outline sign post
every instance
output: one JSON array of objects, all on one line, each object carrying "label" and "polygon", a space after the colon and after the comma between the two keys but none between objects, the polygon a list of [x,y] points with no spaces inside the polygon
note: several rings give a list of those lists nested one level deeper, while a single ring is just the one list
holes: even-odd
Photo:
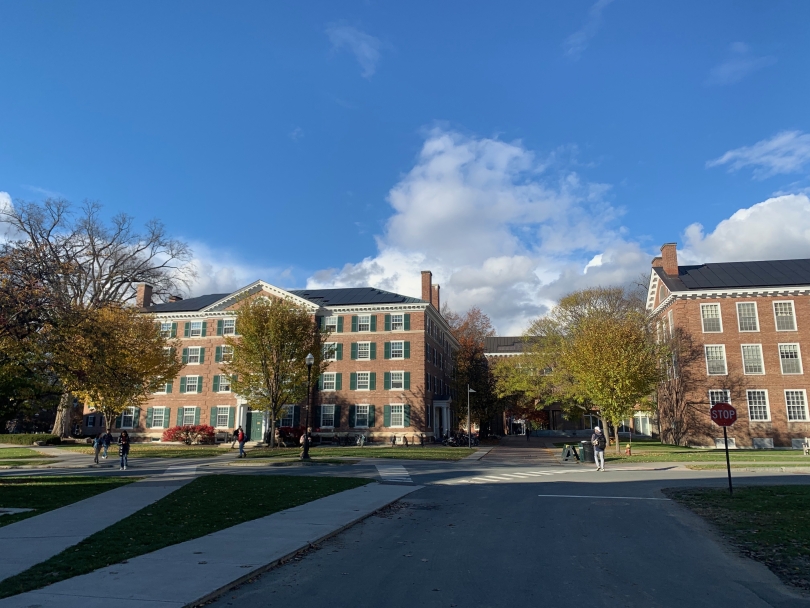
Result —
[{"label": "sign post", "polygon": [[718,425],[723,427],[726,460],[730,495],[733,496],[733,493],[728,446],[727,427],[731,426],[736,422],[737,416],[736,409],[727,403],[716,403],[711,408],[711,417],[713,422]]}]

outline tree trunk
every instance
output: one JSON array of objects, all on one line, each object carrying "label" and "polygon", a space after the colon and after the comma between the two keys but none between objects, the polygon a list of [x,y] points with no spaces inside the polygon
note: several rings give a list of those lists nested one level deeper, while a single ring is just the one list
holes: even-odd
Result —
[{"label": "tree trunk", "polygon": [[270,423],[269,434],[270,432],[269,444],[271,449],[275,448],[275,411],[271,409],[270,414]]},{"label": "tree trunk", "polygon": [[619,434],[618,428],[619,428],[618,422],[617,424],[614,424],[615,449],[616,455],[620,455]]},{"label": "tree trunk", "polygon": [[52,433],[62,438],[68,438],[70,435],[70,429],[72,420],[73,398],[69,391],[62,394],[57,410]]}]

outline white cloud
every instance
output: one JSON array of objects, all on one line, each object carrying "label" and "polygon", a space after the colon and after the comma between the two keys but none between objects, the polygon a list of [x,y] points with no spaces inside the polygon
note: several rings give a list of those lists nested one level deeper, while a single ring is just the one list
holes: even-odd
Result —
[{"label": "white cloud", "polygon": [[602,18],[602,11],[614,0],[598,0],[589,8],[588,17],[582,28],[568,37],[564,43],[565,55],[576,61],[587,48],[590,41],[597,33],[601,26]]},{"label": "white cloud", "polygon": [[329,38],[334,50],[340,50],[345,48],[354,54],[362,69],[362,77],[369,78],[375,73],[381,58],[380,50],[382,46],[381,41],[377,38],[348,25],[332,24],[326,29],[326,33]]},{"label": "white cloud", "polygon": [[758,179],[764,179],[777,174],[784,174],[802,171],[810,159],[810,134],[805,134],[799,131],[783,131],[768,139],[762,140],[750,146],[744,146],[727,152],[718,158],[707,162],[706,166],[709,168],[728,164],[729,171],[736,171],[746,167],[753,167],[753,176]]},{"label": "white cloud", "polygon": [[810,258],[810,198],[803,193],[778,196],[737,211],[730,217],[720,222],[708,235],[701,224],[696,223],[687,227],[684,233],[684,248],[679,253],[679,263],[686,264],[712,262]]},{"label": "white cloud", "polygon": [[771,56],[754,56],[747,45],[738,41],[730,46],[727,59],[712,69],[706,81],[706,85],[724,85],[735,84],[754,72],[774,64],[777,58]]}]

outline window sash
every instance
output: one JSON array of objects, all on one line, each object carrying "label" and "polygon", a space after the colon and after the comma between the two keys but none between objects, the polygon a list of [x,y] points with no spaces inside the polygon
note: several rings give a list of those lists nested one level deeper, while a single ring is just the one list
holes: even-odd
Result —
[{"label": "window sash", "polygon": [[390,405],[391,419],[391,427],[404,427],[404,405]]},{"label": "window sash", "polygon": [[199,377],[197,376],[186,376],[186,393],[194,393],[198,391],[198,387]]},{"label": "window sash", "polygon": [[758,332],[759,330],[757,308],[756,303],[751,302],[737,303],[738,323],[739,331],[744,332]]},{"label": "window sash", "polygon": [[324,343],[323,348],[323,359],[326,361],[337,361],[337,343]]},{"label": "window sash", "polygon": [[366,332],[370,331],[370,315],[359,315],[358,318],[358,323],[357,327],[359,332]]},{"label": "window sash", "polygon": [[764,368],[761,345],[757,344],[753,345],[742,345],[742,350],[744,369],[744,374],[764,374]]},{"label": "window sash", "polygon": [[773,302],[777,331],[795,331],[796,327],[794,310],[793,306],[793,302]]},{"label": "window sash", "polygon": [[720,313],[720,308],[719,304],[701,304],[702,329],[704,333],[715,333],[722,332],[722,325]]},{"label": "window sash", "polygon": [[723,345],[705,345],[705,354],[707,365],[707,371],[709,375],[724,375],[727,373],[726,368],[726,362],[725,349]]},{"label": "window sash", "polygon": [[196,407],[183,407],[183,426],[190,426],[194,425],[195,421]]},{"label": "window sash", "polygon": [[221,362],[231,362],[233,358],[233,347],[225,345],[221,346]]},{"label": "window sash", "polygon": [[370,342],[357,342],[357,360],[370,360]]},{"label": "window sash", "polygon": [[724,389],[714,389],[709,391],[709,397],[710,405],[712,406],[718,403],[730,403],[730,395],[728,390]]},{"label": "window sash", "polygon": [[216,421],[216,428],[228,428],[229,414],[229,408],[226,406],[217,406]]},{"label": "window sash", "polygon": [[369,413],[369,405],[355,405],[355,427],[368,427]]},{"label": "window sash", "polygon": [[224,319],[223,322],[222,335],[235,335],[235,319]]},{"label": "window sash", "polygon": [[335,426],[334,414],[335,406],[333,405],[321,405],[321,417],[320,426],[323,427],[330,427],[330,428]]},{"label": "window sash", "polygon": [[292,427],[294,419],[293,412],[294,406],[290,405],[284,405],[282,409],[279,423],[281,427]]},{"label": "window sash", "polygon": [[808,419],[807,412],[806,394],[804,390],[785,390],[785,399],[787,408],[788,420],[791,421],[804,421]]},{"label": "window sash", "polygon": [[201,321],[194,321],[190,323],[190,334],[189,332],[190,337],[201,337],[202,332],[202,328],[203,322]]},{"label": "window sash", "polygon": [[327,391],[331,391],[336,390],[336,373],[324,373],[322,381],[322,390]]},{"label": "window sash", "polygon": [[767,391],[763,390],[747,390],[747,398],[749,413],[749,419],[752,421],[768,421],[770,419],[767,395]]},{"label": "window sash", "polygon": [[357,372],[357,390],[370,390],[370,372]]},{"label": "window sash", "polygon": [[392,390],[400,390],[404,389],[404,372],[400,371],[395,372],[390,372],[390,385]]},{"label": "window sash", "polygon": [[226,374],[221,374],[219,382],[219,392],[231,392],[231,377]]},{"label": "window sash", "polygon": [[781,368],[782,374],[802,374],[802,369],[799,344],[779,344],[779,351]]},{"label": "window sash", "polygon": [[404,314],[391,314],[391,331],[400,331],[404,330]]},{"label": "window sash", "polygon": [[153,408],[151,428],[162,428],[164,425],[166,413],[166,407],[156,407]]},{"label": "window sash", "polygon": [[170,338],[171,336],[172,322],[162,322],[160,325],[160,333],[163,338]]},{"label": "window sash", "polygon": [[329,331],[336,332],[338,324],[338,317],[336,316],[324,317],[324,328]]},{"label": "window sash", "polygon": [[121,428],[133,428],[135,412],[135,407],[129,407],[124,409],[122,413],[121,424]]},{"label": "window sash", "polygon": [[189,347],[187,350],[187,364],[200,364],[200,347]]},{"label": "window sash", "polygon": [[392,341],[390,344],[390,359],[404,359],[404,341]]}]

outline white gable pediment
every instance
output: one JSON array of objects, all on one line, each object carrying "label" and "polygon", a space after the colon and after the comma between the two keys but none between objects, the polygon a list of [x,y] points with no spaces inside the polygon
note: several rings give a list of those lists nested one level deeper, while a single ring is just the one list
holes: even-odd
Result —
[{"label": "white gable pediment", "polygon": [[272,297],[276,297],[288,300],[304,307],[312,314],[316,313],[320,308],[320,306],[280,288],[263,281],[259,280],[232,293],[207,307],[199,312],[216,312],[223,311],[227,309],[243,298],[263,292]]}]

